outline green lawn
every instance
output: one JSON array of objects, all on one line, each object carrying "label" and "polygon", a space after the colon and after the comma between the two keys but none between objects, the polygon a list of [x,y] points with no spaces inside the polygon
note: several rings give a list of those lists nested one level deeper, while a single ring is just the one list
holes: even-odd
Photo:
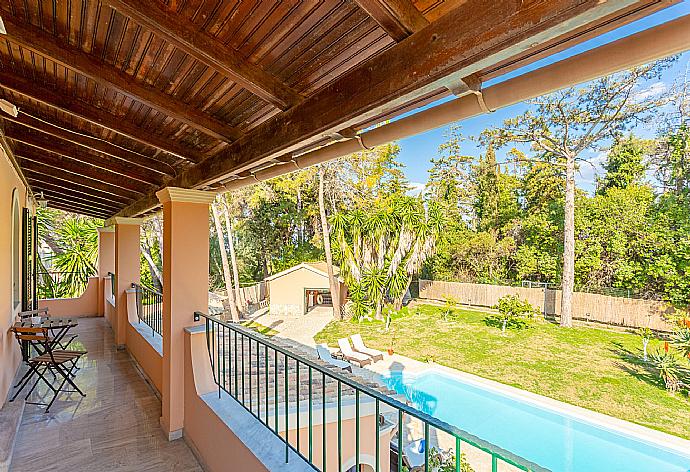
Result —
[{"label": "green lawn", "polygon": [[[690,401],[685,393],[672,394],[666,391],[655,375],[641,360],[641,339],[633,334],[588,327],[565,329],[543,320],[535,321],[530,328],[520,331],[508,331],[504,336],[499,329],[485,325],[483,312],[457,309],[454,321],[443,321],[441,308],[428,305],[418,305],[410,314],[392,321],[395,352],[422,361],[432,360],[437,363],[576,405],[689,439],[688,416],[690,412]],[[332,322],[315,337],[317,341],[337,347],[337,339],[359,332],[369,346],[382,350],[390,346],[392,334],[385,332],[381,322]],[[649,346],[650,353],[661,346],[661,341],[653,340]]]}]

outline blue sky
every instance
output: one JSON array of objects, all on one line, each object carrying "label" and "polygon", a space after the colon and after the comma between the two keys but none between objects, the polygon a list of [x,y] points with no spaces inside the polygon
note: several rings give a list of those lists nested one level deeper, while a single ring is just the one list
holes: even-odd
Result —
[{"label": "blue sky", "polygon": [[[690,13],[690,0],[686,0],[680,3],[635,22],[603,35],[511,73],[487,82],[482,86],[487,87],[509,78],[601,45]],[[400,161],[406,165],[405,172],[409,180],[414,184],[424,184],[428,177],[428,170],[431,166],[430,159],[437,155],[438,146],[445,141],[444,135],[449,127],[444,127],[398,141],[401,147]],[[500,126],[504,119],[520,114],[526,110],[526,104],[518,104],[495,111],[496,112],[461,121],[462,132],[466,136],[477,135],[487,127]],[[684,73],[686,65],[690,59],[690,52],[686,52],[672,68],[666,71],[660,82],[647,84],[650,91],[662,92],[670,86],[675,78]],[[596,173],[601,173],[600,165],[604,158],[604,152],[590,156],[594,166],[588,165],[581,166],[578,185],[589,192],[593,190]],[[481,151],[471,142],[465,141],[462,151],[469,155],[478,155]],[[634,134],[650,137],[656,132],[652,129],[636,129]]]}]

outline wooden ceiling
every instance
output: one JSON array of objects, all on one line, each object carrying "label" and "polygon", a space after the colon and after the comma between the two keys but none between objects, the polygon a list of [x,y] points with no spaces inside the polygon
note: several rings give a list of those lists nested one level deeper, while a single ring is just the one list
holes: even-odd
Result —
[{"label": "wooden ceiling", "polygon": [[209,189],[224,181],[245,175],[275,159],[284,160],[306,149],[349,137],[356,131],[464,89],[463,77],[484,79],[495,76],[674,3],[660,0],[298,0],[267,1],[241,0],[3,0],[0,12],[8,34],[0,36],[0,96],[21,109],[17,118],[1,113],[4,135],[34,193],[42,192],[52,207],[104,218],[117,214],[135,216],[156,207],[155,191],[166,185]]}]

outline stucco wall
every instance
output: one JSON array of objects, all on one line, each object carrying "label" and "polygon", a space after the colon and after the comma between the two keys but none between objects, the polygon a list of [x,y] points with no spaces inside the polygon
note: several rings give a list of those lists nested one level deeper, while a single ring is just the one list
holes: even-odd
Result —
[{"label": "stucco wall", "polygon": [[83,294],[79,298],[47,299],[39,300],[39,308],[47,307],[51,317],[71,317],[69,318],[98,316],[99,288],[99,277],[90,277],[86,288]]},{"label": "stucco wall", "polygon": [[270,305],[270,314],[288,315],[286,314],[300,315],[304,314],[304,288],[317,289],[329,289],[328,278],[302,267],[290,273],[278,278],[269,281]]},{"label": "stucco wall", "polygon": [[[151,334],[151,330],[147,326],[140,324],[136,312],[136,292],[130,289],[127,294],[128,322],[126,326],[127,331],[126,336],[126,345],[129,352],[134,358],[159,393],[162,391],[162,340],[160,336]],[[154,347],[152,337],[154,336],[157,343],[158,350]],[[145,335],[136,328],[143,328]]]},{"label": "stucco wall", "polygon": [[[12,215],[13,192],[16,188],[20,208],[27,206],[27,194],[26,189],[1,146],[0,149],[0,407],[4,404],[8,391],[20,361],[20,354],[18,346],[12,334],[8,331],[13,322],[18,310],[13,306],[12,293],[12,232],[13,228]],[[21,245],[17,250],[21,252]]]}]

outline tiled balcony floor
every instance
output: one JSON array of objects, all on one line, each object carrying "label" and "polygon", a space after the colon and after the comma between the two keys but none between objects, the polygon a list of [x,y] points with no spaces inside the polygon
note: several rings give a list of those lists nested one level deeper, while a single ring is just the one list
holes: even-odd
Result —
[{"label": "tiled balcony floor", "polygon": [[18,436],[11,468],[12,472],[67,471],[71,472],[132,471],[198,471],[202,470],[189,448],[183,440],[168,442],[162,433],[159,424],[161,412],[160,401],[139,374],[127,353],[115,349],[111,330],[104,318],[86,318],[80,320],[75,331],[88,354],[83,358],[76,379],[77,384],[86,394],[85,399],[77,394],[61,394],[47,415],[41,406],[27,405]]}]

